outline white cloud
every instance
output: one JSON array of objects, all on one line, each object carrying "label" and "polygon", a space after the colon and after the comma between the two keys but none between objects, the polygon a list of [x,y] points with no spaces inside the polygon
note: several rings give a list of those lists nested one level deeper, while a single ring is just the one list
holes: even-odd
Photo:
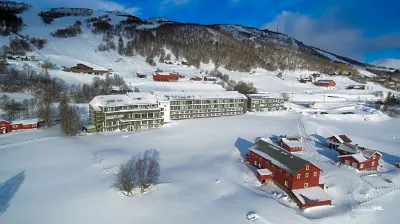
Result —
[{"label": "white cloud", "polygon": [[327,18],[318,19],[313,19],[301,14],[283,11],[273,21],[266,24],[262,27],[274,31],[279,27],[279,32],[289,35],[308,45],[314,46],[334,53],[343,54],[347,56],[356,56],[352,53],[354,47],[360,39],[361,31],[350,27],[346,27],[335,23],[331,20]]},{"label": "white cloud", "polygon": [[161,5],[171,4],[178,5],[182,5],[186,4],[191,0],[163,0],[161,3]]},{"label": "white cloud", "polygon": [[96,9],[102,10],[119,11],[129,13],[134,15],[138,13],[139,12],[139,8],[135,7],[127,7],[115,2],[109,1],[98,1],[98,3],[93,6],[97,8]]},{"label": "white cloud", "polygon": [[400,69],[400,59],[388,58],[390,59],[384,59],[371,62],[371,64],[378,65],[378,66],[382,66],[390,68]]},{"label": "white cloud", "polygon": [[379,36],[372,38],[368,38],[364,37],[364,30],[350,26],[346,21],[342,21],[328,15],[317,19],[309,17],[305,15],[297,13],[293,13],[288,11],[283,11],[270,22],[265,24],[263,27],[274,31],[279,27],[279,32],[289,35],[308,45],[314,46],[328,51],[334,53],[357,59],[361,59],[365,53],[377,52],[388,49],[400,49],[400,34],[388,34]]}]

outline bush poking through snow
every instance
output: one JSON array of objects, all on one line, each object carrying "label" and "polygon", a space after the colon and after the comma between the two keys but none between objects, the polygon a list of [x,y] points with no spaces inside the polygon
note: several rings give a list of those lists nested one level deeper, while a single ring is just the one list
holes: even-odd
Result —
[{"label": "bush poking through snow", "polygon": [[120,165],[114,185],[118,190],[122,192],[127,196],[132,195],[135,188],[139,188],[142,194],[152,185],[157,183],[160,175],[159,157],[159,153],[156,149],[152,149],[144,151],[145,152],[136,156],[132,156],[126,163]]}]

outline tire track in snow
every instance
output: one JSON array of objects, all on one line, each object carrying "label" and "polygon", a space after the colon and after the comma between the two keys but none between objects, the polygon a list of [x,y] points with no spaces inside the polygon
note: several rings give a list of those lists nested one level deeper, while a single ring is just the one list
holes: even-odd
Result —
[{"label": "tire track in snow", "polygon": [[9,143],[4,144],[0,145],[0,149],[13,147],[18,146],[24,145],[37,142],[47,141],[52,140],[58,139],[61,137],[40,137],[42,138],[31,139],[17,142]]}]

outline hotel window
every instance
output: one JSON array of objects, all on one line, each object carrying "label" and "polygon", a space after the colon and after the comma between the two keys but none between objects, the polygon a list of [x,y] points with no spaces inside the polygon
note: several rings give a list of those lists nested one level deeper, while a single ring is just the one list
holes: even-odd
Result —
[{"label": "hotel window", "polygon": [[309,177],[309,173],[306,173],[305,176],[305,178],[308,178]]},{"label": "hotel window", "polygon": [[313,176],[314,175],[315,178],[318,174],[318,172],[314,172]]},{"label": "hotel window", "polygon": [[297,179],[300,179],[301,178],[301,174],[297,174]]}]

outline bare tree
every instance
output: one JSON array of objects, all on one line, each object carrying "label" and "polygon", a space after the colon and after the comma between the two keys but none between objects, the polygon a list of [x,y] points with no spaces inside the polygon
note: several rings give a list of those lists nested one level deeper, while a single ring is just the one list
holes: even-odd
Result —
[{"label": "bare tree", "polygon": [[70,106],[69,107],[67,95],[66,97],[65,95],[61,97],[61,100],[59,105],[60,123],[61,131],[67,136],[72,136],[76,135],[76,134],[79,129],[79,119],[76,108]]},{"label": "bare tree", "polygon": [[145,189],[145,179],[146,163],[145,159],[142,155],[138,155],[137,158],[135,167],[137,175],[137,183],[138,185],[141,189],[141,193],[144,193]]},{"label": "bare tree", "polygon": [[127,162],[121,165],[120,165],[114,185],[117,189],[123,192],[126,196],[131,195],[135,187],[135,185],[137,181],[136,164],[137,160],[135,156],[132,156]]},{"label": "bare tree", "polygon": [[284,99],[284,101],[289,101],[290,99],[290,97],[288,93],[283,93],[281,94]]},{"label": "bare tree", "polygon": [[145,189],[149,188],[151,184],[156,184],[159,178],[160,174],[159,156],[159,152],[158,151],[154,149],[150,149],[145,152],[144,156],[146,164],[146,173],[144,181],[144,187]]}]

